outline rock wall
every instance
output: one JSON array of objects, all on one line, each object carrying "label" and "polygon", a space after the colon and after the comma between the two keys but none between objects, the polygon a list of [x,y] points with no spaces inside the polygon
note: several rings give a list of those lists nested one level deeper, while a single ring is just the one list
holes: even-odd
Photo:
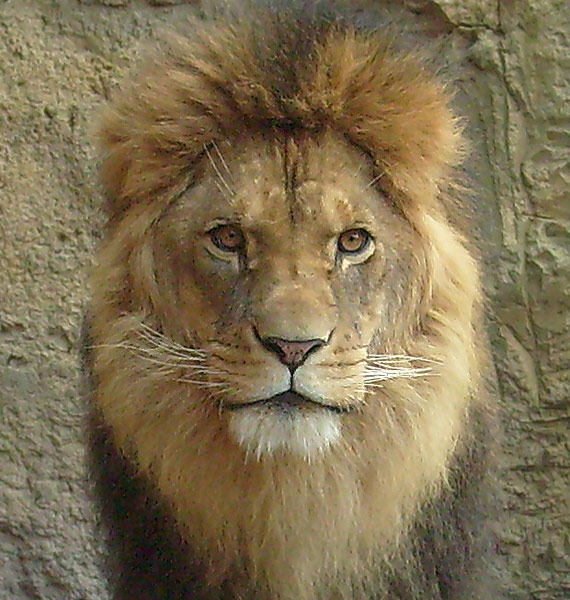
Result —
[{"label": "rock wall", "polygon": [[[78,395],[77,340],[88,270],[102,220],[94,154],[88,135],[98,108],[132,63],[142,43],[166,25],[182,27],[185,16],[197,10],[198,4],[173,0],[136,1],[124,0],[0,0],[0,599],[21,600],[105,600],[108,596],[96,566],[100,552],[93,530],[94,517],[86,496],[81,426],[84,409]],[[561,600],[570,597],[570,312],[570,168],[570,12],[564,0],[412,0],[382,4],[406,6],[408,21],[419,40],[436,39],[456,75],[458,108],[468,119],[474,148],[467,167],[481,224],[479,237],[486,263],[485,279],[489,298],[490,328],[505,419],[505,496],[507,515],[499,534],[510,580],[505,593],[515,600]]]}]

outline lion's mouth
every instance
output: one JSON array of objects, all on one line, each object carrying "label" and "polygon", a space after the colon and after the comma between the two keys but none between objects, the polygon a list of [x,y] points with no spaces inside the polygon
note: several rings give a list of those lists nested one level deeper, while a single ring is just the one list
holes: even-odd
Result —
[{"label": "lion's mouth", "polygon": [[350,411],[350,407],[333,405],[313,400],[292,390],[277,394],[265,399],[262,399],[247,403],[235,403],[231,404],[225,403],[224,408],[231,410],[238,410],[255,407],[268,407],[286,413],[291,413],[308,408],[328,410],[335,413],[346,413]]}]

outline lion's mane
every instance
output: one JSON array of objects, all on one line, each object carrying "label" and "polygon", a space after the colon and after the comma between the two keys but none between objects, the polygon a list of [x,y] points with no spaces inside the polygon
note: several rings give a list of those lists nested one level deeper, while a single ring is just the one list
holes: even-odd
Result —
[{"label": "lion's mane", "polygon": [[[391,32],[364,31],[310,3],[290,3],[290,7],[195,24],[191,38],[171,40],[114,99],[102,117],[101,138],[104,155],[102,178],[107,192],[109,221],[92,280],[92,298],[86,318],[86,367],[90,374],[91,454],[105,519],[116,555],[116,599],[230,598],[288,600],[398,598],[407,600],[489,598],[481,589],[481,571],[489,548],[483,525],[490,498],[487,474],[492,463],[493,407],[485,388],[486,353],[481,321],[481,293],[476,261],[462,235],[451,225],[454,170],[461,158],[463,143],[460,128],[449,107],[449,93],[414,53],[398,51]],[[203,180],[209,151],[244,138],[295,138],[302,134],[309,139],[336,139],[369,164],[374,188],[380,190],[413,236],[412,261],[394,305],[385,312],[398,315],[385,339],[374,336],[374,350],[420,358],[431,367],[430,376],[389,380],[368,390],[357,415],[347,415],[340,442],[309,458],[278,453],[267,457],[248,456],[225,432],[210,390],[181,381],[182,367],[167,360],[168,346],[183,354],[193,332],[178,317],[182,302],[196,323],[205,318],[198,301],[181,297],[177,282],[166,276],[157,251],[157,227],[166,212]],[[204,350],[195,348],[197,362]]]}]

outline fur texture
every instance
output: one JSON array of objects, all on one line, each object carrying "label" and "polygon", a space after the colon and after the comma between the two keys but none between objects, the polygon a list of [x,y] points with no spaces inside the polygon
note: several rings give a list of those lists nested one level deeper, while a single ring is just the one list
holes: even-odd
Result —
[{"label": "fur texture", "polygon": [[[117,554],[116,598],[237,598],[265,600],[489,598],[481,587],[481,571],[488,549],[478,516],[485,513],[493,410],[485,390],[486,356],[480,317],[480,288],[476,262],[444,210],[463,143],[444,88],[413,54],[396,51],[388,33],[362,32],[345,20],[319,11],[320,3],[291,3],[287,8],[200,24],[190,39],[177,39],[147,64],[136,79],[118,95],[104,115],[101,130],[109,223],[93,276],[91,304],[87,316],[88,369],[91,374],[92,456],[105,516]],[[316,346],[299,364],[287,365],[277,341]],[[344,238],[363,242],[355,251],[342,246]]]}]

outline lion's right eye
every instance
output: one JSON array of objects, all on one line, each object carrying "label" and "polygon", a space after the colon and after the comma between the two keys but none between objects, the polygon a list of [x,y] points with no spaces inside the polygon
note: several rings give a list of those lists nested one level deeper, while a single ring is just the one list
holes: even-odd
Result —
[{"label": "lion's right eye", "polygon": [[215,246],[225,252],[230,252],[234,253],[239,252],[245,248],[245,238],[243,233],[240,228],[234,225],[219,225],[210,231],[209,234],[211,240]]},{"label": "lion's right eye", "polygon": [[356,229],[351,229],[344,232],[339,236],[337,245],[339,250],[343,253],[350,254],[356,254],[365,250],[370,241],[371,237],[367,231],[361,228],[354,228]]}]

